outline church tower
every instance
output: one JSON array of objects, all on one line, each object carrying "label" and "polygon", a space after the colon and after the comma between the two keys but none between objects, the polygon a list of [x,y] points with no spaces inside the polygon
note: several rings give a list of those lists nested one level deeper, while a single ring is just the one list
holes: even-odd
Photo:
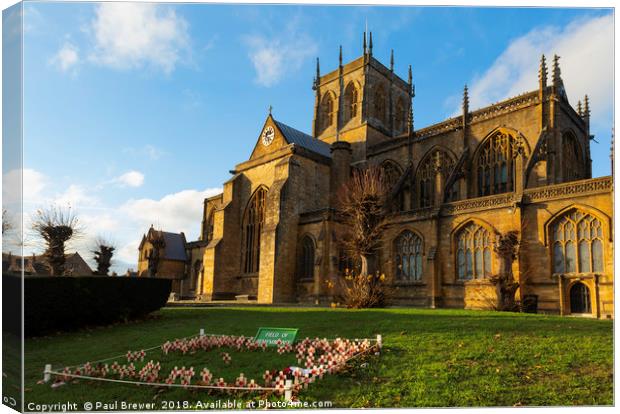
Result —
[{"label": "church tower", "polygon": [[318,58],[313,88],[316,93],[313,129],[314,137],[330,144],[337,141],[345,141],[351,144],[353,152],[353,161],[365,160],[367,147],[408,133],[408,117],[413,96],[413,85],[394,74],[394,56],[392,51],[389,68],[373,57],[373,48],[372,31],[368,37],[364,31],[363,42],[363,56],[343,65],[341,47],[338,69],[321,76]]}]

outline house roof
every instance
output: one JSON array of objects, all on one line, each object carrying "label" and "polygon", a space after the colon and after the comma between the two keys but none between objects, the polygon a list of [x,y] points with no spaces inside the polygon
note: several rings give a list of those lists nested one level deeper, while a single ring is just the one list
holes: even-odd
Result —
[{"label": "house roof", "polygon": [[[65,275],[88,276],[93,274],[92,270],[78,252],[65,254]],[[31,255],[23,257],[23,270],[25,274],[36,275],[50,275],[50,269],[47,263],[47,260],[44,255]],[[2,253],[2,268],[3,272],[9,272],[22,273],[22,257],[17,255]]]},{"label": "house roof", "polygon": [[185,249],[185,239],[183,233],[175,233],[160,231],[160,233],[164,240],[165,245],[164,258],[171,260],[180,260],[184,261],[187,260],[187,257]]},{"label": "house roof", "polygon": [[331,158],[330,146],[326,143],[307,134],[274,119],[275,123],[282,133],[288,143],[292,143],[324,156]]},{"label": "house roof", "polygon": [[163,240],[164,249],[163,252],[163,259],[184,261],[187,260],[186,250],[186,240],[183,233],[174,233],[161,230],[156,230],[151,226],[148,233],[143,238],[138,249],[142,249],[145,241],[159,240],[159,239]]}]

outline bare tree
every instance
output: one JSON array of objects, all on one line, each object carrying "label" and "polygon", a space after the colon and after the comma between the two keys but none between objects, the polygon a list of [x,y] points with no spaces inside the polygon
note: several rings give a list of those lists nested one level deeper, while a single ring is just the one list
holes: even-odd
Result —
[{"label": "bare tree", "polygon": [[94,272],[94,274],[103,276],[108,275],[112,262],[113,255],[116,248],[113,243],[103,237],[98,237],[95,241],[95,247],[92,252],[94,255],[94,259],[97,264],[97,268]]},{"label": "bare tree", "polygon": [[376,166],[369,166],[363,169],[355,169],[351,178],[343,187],[339,199],[339,208],[348,231],[343,242],[352,257],[359,257],[361,261],[361,274],[366,275],[376,273],[376,254],[382,240],[382,235],[386,226],[385,217],[387,212],[388,184],[381,168]]},{"label": "bare tree", "polygon": [[2,235],[13,229],[13,226],[9,219],[7,210],[3,208],[2,213]]},{"label": "bare tree", "polygon": [[388,289],[385,283],[385,276],[379,273],[377,267],[377,254],[386,225],[385,219],[388,206],[388,184],[381,168],[374,166],[369,166],[363,169],[354,170],[352,177],[342,188],[339,199],[339,209],[347,231],[343,243],[351,258],[359,258],[361,265],[359,274],[353,271],[347,272],[343,281],[341,292],[347,307],[360,308],[385,306]]},{"label": "bare tree", "polygon": [[37,235],[42,238],[45,244],[45,249],[44,256],[50,269],[51,275],[63,275],[65,262],[65,251],[66,245],[70,240],[75,238],[80,234],[79,221],[75,213],[70,207],[63,208],[53,205],[45,209],[38,209],[34,215],[32,222],[32,228]]}]

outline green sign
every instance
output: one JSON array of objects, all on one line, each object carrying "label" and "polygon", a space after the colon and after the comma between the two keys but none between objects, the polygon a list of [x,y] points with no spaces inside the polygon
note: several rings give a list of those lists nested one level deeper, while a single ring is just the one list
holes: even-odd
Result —
[{"label": "green sign", "polygon": [[260,343],[265,341],[268,346],[276,346],[279,339],[282,344],[288,343],[292,344],[294,341],[298,331],[298,329],[288,328],[280,328],[262,327],[259,328],[255,338],[255,340]]}]

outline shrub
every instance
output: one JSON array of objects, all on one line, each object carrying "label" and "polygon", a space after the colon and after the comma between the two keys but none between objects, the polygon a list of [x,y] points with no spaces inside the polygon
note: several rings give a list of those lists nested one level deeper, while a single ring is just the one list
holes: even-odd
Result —
[{"label": "shrub", "polygon": [[[91,276],[79,277],[28,277],[24,277],[24,328],[26,336],[34,336],[61,330],[71,330],[88,326],[100,325],[137,318],[149,314],[165,305],[171,290],[171,281],[166,279],[111,277],[95,277]],[[3,284],[15,284],[15,279],[19,284],[19,276],[3,276]],[[14,279],[11,283],[8,279]]]},{"label": "shrub", "polygon": [[377,273],[373,275],[356,274],[352,272],[347,271],[344,278],[340,279],[341,283],[341,298],[347,308],[370,308],[385,307],[387,303],[387,299],[391,294],[391,288],[386,282],[385,275]]}]

